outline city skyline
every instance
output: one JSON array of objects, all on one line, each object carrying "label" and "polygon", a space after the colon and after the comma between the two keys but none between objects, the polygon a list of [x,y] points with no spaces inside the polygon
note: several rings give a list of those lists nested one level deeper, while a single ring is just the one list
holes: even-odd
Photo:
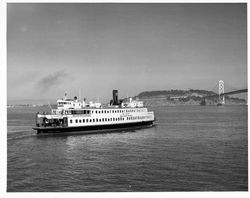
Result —
[{"label": "city skyline", "polygon": [[172,4],[168,3],[160,4],[114,4],[110,3],[98,4],[84,3],[80,4],[74,3],[65,4],[61,3],[7,3],[7,94],[8,100],[35,99],[56,99],[60,97],[66,92],[72,97],[80,92],[83,98],[110,100],[112,89],[118,89],[121,97],[136,95],[143,91],[175,89],[211,89],[220,80],[224,80],[225,84],[237,88],[247,88],[247,3],[231,3],[217,4],[209,3],[193,4],[189,3]]}]

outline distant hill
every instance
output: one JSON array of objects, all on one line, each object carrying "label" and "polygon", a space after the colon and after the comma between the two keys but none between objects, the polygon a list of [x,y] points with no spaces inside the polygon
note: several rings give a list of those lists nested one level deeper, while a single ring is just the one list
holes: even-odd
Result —
[{"label": "distant hill", "polygon": [[[215,92],[204,90],[192,89],[188,89],[190,90],[171,90],[149,91],[145,91],[140,93],[136,96],[134,97],[138,97],[140,100],[144,101],[144,104],[150,106],[160,106],[187,105],[200,105],[201,102],[204,96],[212,95],[216,94]],[[241,105],[246,104],[246,100],[245,99],[235,98],[227,96],[225,96],[226,104],[229,105]],[[207,100],[207,105],[217,105],[218,103],[218,97],[214,97]]]}]

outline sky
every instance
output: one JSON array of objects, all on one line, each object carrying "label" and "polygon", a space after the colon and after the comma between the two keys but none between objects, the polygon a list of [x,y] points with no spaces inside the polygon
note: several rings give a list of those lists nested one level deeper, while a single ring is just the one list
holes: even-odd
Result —
[{"label": "sky", "polygon": [[85,97],[90,100],[95,100],[99,98],[102,102],[111,99],[113,89],[119,89],[119,97],[134,96],[143,91],[178,89],[203,89],[210,90],[214,89],[219,80],[224,80],[226,89],[227,87],[239,89],[247,87],[247,5],[243,3],[213,4],[190,4],[172,4],[168,3],[158,4],[125,4],[57,3],[44,4],[40,3],[7,3],[7,100],[37,99],[54,100],[61,98],[66,91],[70,97],[81,94],[81,98]]}]

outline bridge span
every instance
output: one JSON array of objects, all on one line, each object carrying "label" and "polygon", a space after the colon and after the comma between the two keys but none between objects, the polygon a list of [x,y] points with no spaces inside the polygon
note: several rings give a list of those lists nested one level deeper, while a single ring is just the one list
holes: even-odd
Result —
[{"label": "bridge span", "polygon": [[231,95],[237,94],[241,93],[248,92],[248,89],[240,89],[242,90],[238,90],[224,93],[219,94],[215,94],[206,96],[203,97],[205,98],[218,97],[220,94],[220,96]]},{"label": "bridge span", "polygon": [[218,97],[219,99],[218,105],[226,104],[225,103],[225,98],[224,96],[228,95],[232,95],[242,93],[248,92],[248,91],[247,87],[246,89],[242,89],[228,92],[224,92],[224,83],[221,79],[219,82],[219,93],[217,94],[208,95],[203,97],[202,102],[199,104],[203,105],[206,105],[206,99],[210,99],[214,97]]}]

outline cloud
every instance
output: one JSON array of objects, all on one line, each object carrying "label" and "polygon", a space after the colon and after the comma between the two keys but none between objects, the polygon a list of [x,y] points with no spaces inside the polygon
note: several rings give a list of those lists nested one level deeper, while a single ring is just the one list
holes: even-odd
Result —
[{"label": "cloud", "polygon": [[38,88],[44,91],[48,91],[49,90],[54,86],[56,86],[60,84],[64,79],[69,77],[69,75],[64,71],[66,70],[59,70],[52,74],[50,74],[44,77],[39,81],[38,82],[37,87],[38,85]]},{"label": "cloud", "polygon": [[21,27],[21,32],[26,32],[27,30],[28,29],[24,26]]}]

